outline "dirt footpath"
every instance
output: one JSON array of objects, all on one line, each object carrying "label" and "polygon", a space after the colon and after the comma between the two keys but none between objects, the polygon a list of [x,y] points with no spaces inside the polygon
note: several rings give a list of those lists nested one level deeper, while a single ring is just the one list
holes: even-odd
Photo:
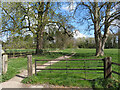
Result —
[{"label": "dirt footpath", "polygon": [[[21,73],[17,75],[11,79],[5,82],[2,83],[0,83],[0,90],[1,88],[44,88],[44,85],[31,85],[31,84],[24,84],[20,82],[26,77],[27,77],[27,70],[21,70]],[[60,61],[52,61],[51,62],[50,61],[44,64],[45,65],[49,66],[50,65],[50,63],[53,64]],[[63,56],[55,59],[60,59],[61,60],[62,59],[70,58],[72,55],[71,56]],[[35,69],[33,64],[33,74],[35,73]],[[40,66],[40,68],[46,68],[46,66]],[[73,54],[74,55],[74,54]]]}]

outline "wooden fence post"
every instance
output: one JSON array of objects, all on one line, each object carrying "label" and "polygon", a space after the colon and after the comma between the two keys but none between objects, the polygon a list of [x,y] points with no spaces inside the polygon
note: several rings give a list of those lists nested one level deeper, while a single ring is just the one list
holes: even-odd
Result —
[{"label": "wooden fence post", "polygon": [[36,59],[35,62],[35,75],[37,75],[36,72]]},{"label": "wooden fence post", "polygon": [[112,58],[111,57],[107,57],[105,58],[104,59],[104,79],[108,78],[112,78],[112,62],[111,64]]},{"label": "wooden fence post", "polygon": [[3,73],[4,75],[7,71],[8,65],[8,55],[4,54],[6,55],[3,55],[3,59],[2,62],[3,60],[2,64],[3,68],[2,66]]},{"label": "wooden fence post", "polygon": [[28,61],[28,77],[31,76],[32,76],[32,55],[27,55]]}]

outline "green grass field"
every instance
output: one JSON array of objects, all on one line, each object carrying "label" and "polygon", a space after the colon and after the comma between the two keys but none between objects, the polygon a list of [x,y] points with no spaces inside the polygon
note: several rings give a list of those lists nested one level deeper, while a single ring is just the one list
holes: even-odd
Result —
[{"label": "green grass field", "polygon": [[[35,52],[37,50],[35,49],[6,49],[6,53],[18,53],[31,52]],[[50,48],[46,48],[48,49],[43,49],[44,52],[46,52],[58,50],[59,49],[56,49],[52,48],[54,49]]]},{"label": "green grass field", "polygon": [[[85,71],[79,71],[71,70],[67,70],[67,74],[65,70],[60,71],[59,69],[58,71],[52,70],[54,71],[42,71],[37,73],[37,76],[34,75],[34,76],[27,78],[26,78],[21,82],[25,83],[38,84],[48,83],[53,85],[68,86],[84,87],[88,87],[93,88],[93,87],[98,88],[102,88],[107,86],[107,84],[109,84],[113,83],[113,86],[110,87],[118,87],[118,83],[114,82],[114,80],[107,79],[109,80],[104,81],[103,77],[104,77],[103,71],[86,71],[90,73],[85,73]],[[64,49],[66,50],[61,50],[61,52],[68,53],[74,52],[76,54],[70,58],[73,59],[92,59],[99,58],[112,57],[112,61],[118,63],[118,50],[116,49],[105,49],[105,56],[99,57],[95,57],[95,49]],[[66,68],[66,64],[68,65],[67,69],[74,68],[85,68],[80,66],[94,66],[92,67],[87,67],[87,68],[91,68],[100,69],[104,67],[94,67],[97,66],[103,66],[103,63],[97,63],[100,61],[96,61],[91,62],[87,61],[82,60],[84,61],[77,61],[66,63],[66,61],[61,61],[57,63],[56,63],[50,67],[46,67],[49,68],[62,68],[62,69]],[[116,71],[118,71],[118,67],[114,66],[112,66],[112,70],[113,69]],[[112,74],[113,78],[118,79],[117,76],[118,75]],[[95,81],[85,80],[79,80],[82,79],[95,79]],[[106,84],[103,83],[106,82]],[[84,73],[81,73],[82,72]],[[96,73],[93,73],[94,72]]]},{"label": "green grass field", "polygon": [[18,53],[23,52],[31,52],[36,50],[34,49],[6,49],[6,53],[15,53],[20,52]]}]

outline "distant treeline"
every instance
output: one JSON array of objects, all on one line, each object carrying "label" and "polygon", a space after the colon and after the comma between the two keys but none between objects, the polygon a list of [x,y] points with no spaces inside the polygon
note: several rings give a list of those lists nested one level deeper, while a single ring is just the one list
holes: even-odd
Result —
[{"label": "distant treeline", "polygon": [[[96,47],[95,43],[95,39],[93,38],[80,38],[76,40],[76,46],[78,46],[80,48],[95,48]],[[110,34],[105,44],[105,48],[107,49],[108,48],[118,48],[118,37],[114,35],[111,34],[111,36]]]},{"label": "distant treeline", "polygon": [[[82,38],[74,39],[73,37],[69,37],[66,35],[61,35],[57,36],[51,39],[48,39],[44,38],[44,44],[43,42],[44,48],[57,48],[61,49],[70,48],[95,48],[96,44],[95,46],[95,42],[94,38]],[[21,36],[12,36],[7,39],[7,41],[2,43],[3,49],[35,49],[36,47],[36,39],[35,37],[30,35],[27,35],[23,37]],[[108,38],[105,45],[105,48],[118,48],[118,37],[114,35],[110,34]]]}]

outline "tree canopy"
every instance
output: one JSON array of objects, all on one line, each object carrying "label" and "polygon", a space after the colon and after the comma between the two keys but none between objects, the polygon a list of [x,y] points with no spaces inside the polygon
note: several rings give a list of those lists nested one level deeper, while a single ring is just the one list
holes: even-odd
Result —
[{"label": "tree canopy", "polygon": [[[23,34],[28,31],[36,35],[37,42],[36,49],[36,53],[40,53],[43,48],[43,33],[46,32],[48,34],[49,34],[51,26],[54,26],[52,25],[57,24],[58,28],[57,30],[61,30],[59,29],[63,28],[65,34],[70,35],[67,30],[68,27],[72,27],[69,25],[68,24],[69,16],[65,16],[61,13],[57,13],[57,10],[59,10],[58,6],[59,7],[60,7],[62,3],[56,2],[30,2],[24,3],[20,2],[18,3],[12,2],[8,2],[10,3],[3,3],[2,6],[3,13],[2,14],[3,19],[2,32],[6,32],[10,34]],[[45,28],[47,26],[49,31],[45,31]]]},{"label": "tree canopy", "polygon": [[[24,36],[27,33],[31,33],[36,39],[36,52],[37,54],[42,52],[42,50],[44,47],[44,40],[48,40],[53,42],[56,38],[56,42],[59,41],[58,43],[63,42],[65,43],[67,39],[66,40],[63,38],[71,38],[72,32],[71,32],[74,28],[77,25],[73,25],[72,22],[76,21],[76,22],[81,24],[86,23],[88,24],[84,25],[87,27],[86,31],[89,31],[94,30],[94,34],[96,47],[96,56],[102,55],[103,57],[104,53],[104,47],[110,32],[114,32],[111,28],[111,26],[114,26],[119,27],[119,24],[114,23],[119,20],[120,11],[119,8],[120,2],[96,2],[96,0],[93,1],[95,2],[74,2],[76,3],[76,7],[74,7],[71,9],[71,4],[74,4],[70,2],[62,3],[64,2],[24,2],[26,3],[20,2],[3,2],[2,5],[2,28],[1,32],[2,32],[9,35],[13,35],[13,34],[17,36],[22,35]],[[71,12],[61,12],[61,7],[64,5],[68,5],[71,10],[70,11]],[[72,16],[72,15],[74,15],[73,19]],[[64,47],[63,43],[61,46],[63,45]]]}]

